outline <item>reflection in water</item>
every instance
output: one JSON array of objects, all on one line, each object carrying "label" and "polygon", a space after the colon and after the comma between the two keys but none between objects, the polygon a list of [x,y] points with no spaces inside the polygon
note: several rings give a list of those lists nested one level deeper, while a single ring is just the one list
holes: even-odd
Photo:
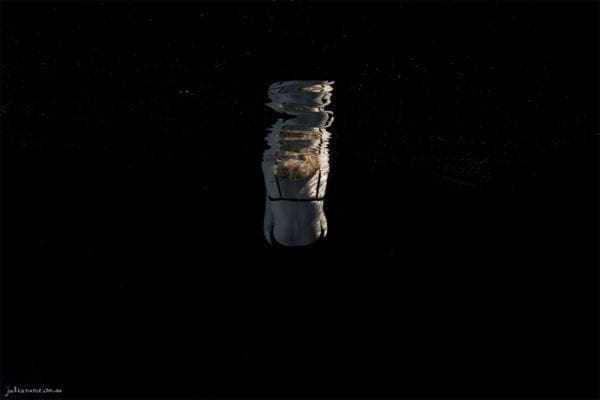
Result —
[{"label": "reflection in water", "polygon": [[266,189],[264,227],[265,239],[274,246],[305,246],[325,237],[327,233],[327,220],[323,208],[329,170],[329,161],[328,146],[330,134],[326,129],[333,123],[333,113],[324,109],[331,103],[332,81],[287,81],[272,84],[269,88],[268,94],[271,101],[268,107],[292,117],[277,120],[268,133],[266,139],[268,146],[263,155],[262,167]]}]

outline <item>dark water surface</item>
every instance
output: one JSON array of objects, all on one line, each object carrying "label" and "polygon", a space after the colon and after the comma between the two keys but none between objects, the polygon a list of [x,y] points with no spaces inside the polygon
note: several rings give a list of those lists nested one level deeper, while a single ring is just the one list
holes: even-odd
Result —
[{"label": "dark water surface", "polygon": [[[592,397],[598,395],[597,221],[598,45],[596,3],[347,3],[20,3],[2,3],[2,393],[7,386],[61,387],[66,398],[183,397]],[[336,80],[326,210],[330,232],[319,248],[272,249],[263,238],[264,185],[260,167],[265,134],[276,115],[264,106],[269,83],[297,79]]]}]

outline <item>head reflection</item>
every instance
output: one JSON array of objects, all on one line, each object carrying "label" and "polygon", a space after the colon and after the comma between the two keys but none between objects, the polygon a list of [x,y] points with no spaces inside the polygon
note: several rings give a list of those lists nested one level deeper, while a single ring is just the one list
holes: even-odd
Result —
[{"label": "head reflection", "polygon": [[328,146],[330,134],[326,129],[333,123],[333,113],[324,109],[331,103],[332,81],[287,81],[271,84],[268,93],[270,101],[267,105],[276,111],[285,114],[287,118],[278,119],[270,129],[266,137],[267,147],[263,154],[262,167],[266,189],[264,228],[265,239],[273,246],[307,246],[327,236],[327,221],[324,211],[324,201],[329,171],[329,161]]}]

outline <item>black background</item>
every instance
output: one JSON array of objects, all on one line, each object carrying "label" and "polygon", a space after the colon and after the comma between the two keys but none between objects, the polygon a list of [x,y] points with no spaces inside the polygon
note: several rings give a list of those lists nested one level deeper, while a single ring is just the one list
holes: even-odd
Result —
[{"label": "black background", "polygon": [[[598,3],[119,3],[8,3],[2,5],[2,393],[7,386],[63,388],[63,397],[493,397],[593,397],[598,395],[597,147]],[[266,130],[278,117],[265,108],[267,84],[290,79],[335,79],[330,176],[326,205],[330,235],[322,248],[272,250],[261,236],[264,193],[260,164]]]}]

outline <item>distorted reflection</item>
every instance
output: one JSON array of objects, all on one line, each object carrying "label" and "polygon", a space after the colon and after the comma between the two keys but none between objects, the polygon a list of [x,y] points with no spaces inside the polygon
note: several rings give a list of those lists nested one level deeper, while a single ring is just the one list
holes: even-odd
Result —
[{"label": "distorted reflection", "polygon": [[268,147],[263,154],[262,167],[266,189],[264,228],[265,237],[272,246],[306,246],[325,238],[327,234],[327,221],[324,211],[324,202],[329,172],[329,159],[328,148],[330,133],[326,129],[333,123],[333,113],[324,109],[331,103],[333,81],[308,81],[297,81],[276,82],[269,87],[268,93],[270,100],[269,107],[288,116],[277,120],[268,133],[266,139]]}]

